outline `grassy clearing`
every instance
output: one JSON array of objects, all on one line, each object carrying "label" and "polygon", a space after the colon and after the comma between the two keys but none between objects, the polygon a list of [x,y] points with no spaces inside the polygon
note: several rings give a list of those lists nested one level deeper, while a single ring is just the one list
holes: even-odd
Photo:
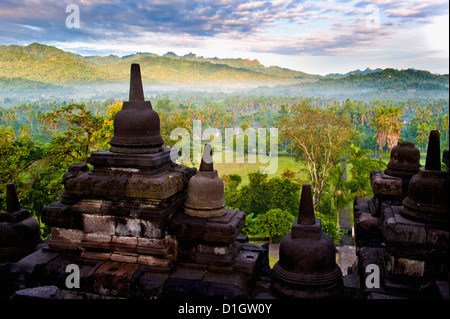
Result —
[{"label": "grassy clearing", "polygon": [[[261,167],[268,167],[269,164],[276,165],[277,169],[273,174],[268,174],[268,178],[280,177],[283,172],[287,169],[289,169],[297,173],[296,177],[302,180],[307,180],[308,178],[306,172],[300,172],[300,168],[306,168],[306,163],[298,162],[293,157],[287,156],[278,156],[278,159],[264,155],[256,155],[256,161],[253,163],[249,162],[247,154],[245,156],[239,155],[235,152],[233,152],[233,159],[232,163],[226,163],[227,157],[231,158],[230,151],[223,151],[222,154],[216,152],[213,157],[214,163],[214,167],[218,172],[219,177],[223,175],[237,174],[242,177],[242,181],[241,185],[245,185],[249,182],[247,174],[255,171],[259,171]],[[189,166],[198,168],[199,165],[190,164]],[[240,163],[241,160],[244,163]]]}]

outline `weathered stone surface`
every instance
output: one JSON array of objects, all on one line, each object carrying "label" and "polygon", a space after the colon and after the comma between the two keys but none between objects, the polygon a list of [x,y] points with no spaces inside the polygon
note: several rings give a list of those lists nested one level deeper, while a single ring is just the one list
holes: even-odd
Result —
[{"label": "weathered stone surface", "polygon": [[27,256],[15,263],[11,265],[10,273],[14,275],[18,281],[25,281],[34,273],[37,268],[42,266],[49,262],[58,256],[58,253],[41,249]]},{"label": "weathered stone surface", "polygon": [[68,229],[56,227],[52,227],[51,230],[52,235],[50,240],[49,240],[48,244],[50,248],[60,249],[75,250],[81,250],[82,248],[81,242],[84,237],[84,231],[75,229]]},{"label": "weathered stone surface", "polygon": [[41,238],[40,239],[39,225],[36,219],[32,217],[28,217],[17,222],[0,222],[0,241],[4,246],[25,245],[32,245],[36,246],[40,242]]},{"label": "weathered stone surface", "polygon": [[85,248],[97,249],[108,250],[110,249],[110,244],[112,239],[112,235],[107,235],[92,233],[85,233],[83,238],[81,242],[82,247]]},{"label": "weathered stone surface", "polygon": [[371,182],[373,193],[379,195],[392,195],[396,196],[402,194],[402,178],[392,176],[382,173],[382,174],[374,176]]},{"label": "weathered stone surface", "polygon": [[68,195],[81,197],[82,196],[86,196],[92,194],[93,184],[89,171],[87,171],[73,178],[69,179],[65,182],[65,191]]},{"label": "weathered stone surface", "polygon": [[421,260],[417,260],[406,258],[399,258],[388,254],[387,257],[386,270],[390,273],[394,275],[403,275],[417,277],[422,277],[425,272],[425,261]]},{"label": "weathered stone surface", "polygon": [[113,261],[117,261],[123,263],[133,263],[133,264],[137,263],[137,262],[139,255],[137,254],[122,252],[118,252],[116,251],[111,254],[110,260]]},{"label": "weathered stone surface", "polygon": [[416,222],[408,220],[399,214],[395,214],[386,220],[386,241],[388,245],[394,244],[398,244],[403,246],[416,245],[418,244],[421,245],[425,244],[426,240],[426,230],[423,224]]},{"label": "weathered stone surface", "polygon": [[381,237],[378,219],[371,214],[367,212],[365,213],[359,213],[357,219],[355,216],[355,221],[354,225],[355,229],[355,241],[358,247],[366,246],[376,246],[380,245]]},{"label": "weathered stone surface", "polygon": [[103,261],[105,261],[110,260],[111,256],[112,253],[108,251],[99,251],[83,250],[80,257],[92,260]]},{"label": "weathered stone surface", "polygon": [[354,201],[354,207],[356,207],[356,210],[368,210],[368,202],[372,199],[368,198],[356,198]]},{"label": "weathered stone surface", "polygon": [[139,173],[149,175],[154,175],[168,170],[172,165],[170,157],[170,149],[163,148],[160,152],[149,154],[134,154],[131,156],[128,154],[115,153],[108,151],[94,152],[88,159],[88,163],[94,165],[94,170],[100,172],[124,174],[134,174]]},{"label": "weathered stone surface", "polygon": [[86,234],[91,234],[107,236],[111,236],[115,234],[115,218],[112,216],[99,215],[87,214],[83,214],[82,219],[83,217],[83,229]]},{"label": "weathered stone surface", "polygon": [[76,204],[71,207],[72,212],[78,212],[84,214],[100,214],[103,203],[103,201],[102,200],[94,199],[83,199]]},{"label": "weathered stone surface", "polygon": [[108,197],[122,197],[125,195],[125,191],[126,185],[128,181],[129,175],[119,174],[115,174],[108,180],[107,187],[108,193]]},{"label": "weathered stone surface", "polygon": [[16,291],[11,298],[13,300],[31,300],[35,299],[40,300],[63,299],[63,295],[59,288],[53,285],[54,286],[42,286],[33,288],[29,288]]},{"label": "weathered stone surface", "polygon": [[196,263],[203,264],[219,266],[224,267],[229,266],[233,263],[234,258],[241,249],[241,244],[237,242],[226,246],[217,246],[207,245],[201,244],[196,246],[196,254],[194,260]]},{"label": "weathered stone surface", "polygon": [[162,238],[164,235],[166,231],[166,223],[158,222],[154,222],[146,220],[141,220],[141,236],[145,238]]},{"label": "weathered stone surface", "polygon": [[159,267],[164,268],[170,267],[172,264],[176,259],[177,258],[173,255],[169,255],[165,258],[155,256],[147,255],[138,255],[137,259],[137,263],[144,265],[155,267]]},{"label": "weathered stone surface", "polygon": [[149,255],[162,256],[175,255],[176,257],[177,251],[177,241],[175,236],[169,235],[162,239],[146,238],[138,238],[137,246],[136,248],[138,253]]},{"label": "weathered stone surface", "polygon": [[132,279],[132,288],[134,294],[136,298],[155,299],[159,299],[162,297],[162,293],[164,285],[169,276],[168,274],[160,272],[149,271],[149,267],[144,266],[140,266],[138,270],[134,275]]},{"label": "weathered stone surface", "polygon": [[117,236],[112,236],[112,237],[109,248],[110,249],[114,251],[127,252],[132,253],[136,253],[136,249],[138,241],[138,237]]},{"label": "weathered stone surface", "polygon": [[255,276],[258,274],[258,270],[261,267],[262,259],[261,253],[241,249],[237,255],[233,264],[233,271],[241,273],[251,276]]},{"label": "weathered stone surface", "polygon": [[128,179],[125,192],[126,196],[130,198],[141,198],[160,199],[164,199],[169,197],[182,190],[184,186],[184,182],[182,174],[179,172],[173,172],[168,171],[152,176],[144,175],[134,175]]},{"label": "weathered stone surface", "polygon": [[62,203],[61,200],[47,206],[43,208],[42,213],[42,219],[45,224],[51,226],[70,229],[69,228],[83,230],[82,213],[76,211],[72,211],[72,205]]},{"label": "weathered stone surface", "polygon": [[124,218],[116,217],[115,220],[116,220],[115,235],[118,236],[124,236],[139,237],[141,233],[141,220],[132,218]]},{"label": "weathered stone surface", "polygon": [[217,209],[193,209],[185,207],[185,213],[191,216],[201,218],[207,218],[223,216],[226,212],[226,208],[224,207]]},{"label": "weathered stone surface", "polygon": [[316,218],[314,224],[299,224],[298,219],[296,219],[293,224],[292,227],[291,234],[292,238],[313,238],[320,239],[322,231],[321,226],[321,220]]},{"label": "weathered stone surface", "polygon": [[178,212],[180,213],[175,214],[170,223],[169,228],[169,233],[175,234],[179,240],[187,239],[185,240],[195,240],[199,241],[203,240],[204,234],[204,228],[207,220],[205,219],[197,218],[187,215],[182,212]]},{"label": "weathered stone surface", "polygon": [[245,212],[235,210],[231,210],[227,209],[227,213],[223,216],[214,218],[207,219],[207,223],[205,224],[203,240],[210,242],[215,242],[232,243],[234,242],[244,226],[245,222]]},{"label": "weathered stone surface", "polygon": [[130,211],[133,204],[128,202],[124,200],[108,200],[104,199],[100,210],[100,214],[104,215],[108,215],[122,217],[129,217],[130,215]]},{"label": "weathered stone surface", "polygon": [[106,295],[113,296],[120,296],[125,297],[129,296],[130,292],[130,287],[131,279],[139,267],[139,265],[131,263],[123,263],[112,261],[107,261],[97,269],[95,273],[95,277],[94,288],[95,292]]}]

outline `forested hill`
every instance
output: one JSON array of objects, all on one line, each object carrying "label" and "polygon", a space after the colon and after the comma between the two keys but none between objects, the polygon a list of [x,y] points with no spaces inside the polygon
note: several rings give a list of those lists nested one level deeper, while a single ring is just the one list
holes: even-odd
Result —
[{"label": "forested hill", "polygon": [[267,72],[256,71],[249,68],[232,66],[228,62],[221,63],[213,62],[206,59],[175,59],[170,56],[160,56],[150,53],[139,53],[120,58],[113,55],[103,57],[97,56],[85,57],[61,50],[52,46],[35,43],[23,47],[15,45],[0,46],[0,77],[14,79],[18,78],[57,85],[64,84],[77,84],[119,82],[127,82],[129,75],[129,66],[132,61],[141,65],[143,80],[149,83],[179,83],[244,82],[283,82],[294,79],[305,73],[286,70],[284,75],[280,68],[279,72],[272,71],[268,68],[260,67]]},{"label": "forested hill", "polygon": [[325,86],[329,86],[335,88],[361,87],[370,88],[377,88],[391,90],[435,90],[448,89],[449,85],[449,74],[443,75],[433,74],[427,71],[411,69],[403,70],[398,70],[389,68],[375,72],[370,72],[365,74],[359,73],[353,73],[343,77],[325,78],[320,79],[320,83]]},{"label": "forested hill", "polygon": [[414,69],[400,70],[392,69],[358,70],[343,74],[330,74],[326,76],[314,75],[275,66],[266,67],[256,60],[244,59],[224,59],[199,57],[192,53],[182,56],[169,52],[161,56],[151,53],[138,53],[121,57],[115,55],[86,57],[61,50],[56,47],[34,43],[27,46],[9,45],[0,47],[0,94],[17,93],[23,90],[36,90],[55,89],[77,85],[88,85],[118,83],[127,83],[129,79],[129,68],[131,62],[140,63],[143,79],[146,84],[218,84],[223,83],[269,85],[277,85],[294,93],[304,89],[313,89],[315,94],[328,89],[377,90],[433,91],[442,94],[448,93],[449,79],[448,75],[441,75]]}]

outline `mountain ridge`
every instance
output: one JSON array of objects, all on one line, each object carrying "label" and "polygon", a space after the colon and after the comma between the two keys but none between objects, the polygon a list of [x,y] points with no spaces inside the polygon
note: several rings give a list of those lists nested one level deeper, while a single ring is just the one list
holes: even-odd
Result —
[{"label": "mountain ridge", "polygon": [[416,88],[428,90],[448,90],[448,74],[444,75],[434,74],[428,71],[412,69],[400,70],[389,68],[366,69],[362,71],[358,69],[344,74],[332,73],[323,76],[306,73],[276,66],[265,66],[255,59],[234,58],[220,59],[216,57],[208,58],[198,56],[192,52],[183,56],[179,56],[170,51],[162,55],[146,52],[140,52],[120,57],[115,55],[101,56],[83,56],[59,49],[53,46],[35,43],[26,46],[12,45],[0,45],[0,76],[4,87],[20,86],[45,87],[47,83],[52,88],[77,84],[88,85],[92,84],[125,83],[129,81],[129,63],[139,63],[141,67],[143,80],[149,84],[191,84],[250,83],[285,85],[296,85],[300,87],[309,87],[316,86],[323,89],[331,87],[361,88],[366,87],[388,89],[407,89]]}]

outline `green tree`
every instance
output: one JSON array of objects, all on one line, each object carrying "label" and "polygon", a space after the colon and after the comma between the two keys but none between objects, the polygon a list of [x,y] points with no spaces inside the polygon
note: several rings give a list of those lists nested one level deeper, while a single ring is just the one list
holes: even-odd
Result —
[{"label": "green tree", "polygon": [[347,187],[347,181],[344,180],[344,176],[346,168],[339,163],[329,170],[329,181],[332,186],[333,190],[333,204],[335,208],[337,213],[336,223],[338,230],[340,227],[339,219],[340,215],[344,211],[351,200],[349,194]]},{"label": "green tree", "polygon": [[278,209],[271,209],[265,213],[257,216],[254,223],[256,231],[259,233],[267,234],[269,237],[269,244],[273,243],[274,237],[276,241],[280,239],[290,231],[295,218],[292,214],[284,210]]},{"label": "green tree", "polygon": [[300,198],[300,193],[301,185],[287,178],[275,177],[267,181],[267,185],[270,192],[270,200],[269,209],[281,209],[286,211],[294,215],[298,213]]},{"label": "green tree", "polygon": [[256,217],[254,217],[254,214],[247,214],[244,226],[242,230],[242,233],[246,235],[253,235],[257,233],[255,226],[255,223]]},{"label": "green tree", "polygon": [[70,104],[43,115],[42,119],[48,129],[53,132],[53,136],[48,146],[48,154],[52,162],[62,162],[73,163],[82,162],[86,163],[88,157],[93,149],[95,142],[93,138],[95,132],[102,128],[103,121],[103,117],[99,116],[94,116],[91,111],[86,110],[85,104]]},{"label": "green tree", "polygon": [[358,147],[352,145],[348,150],[349,157],[348,158],[348,162],[352,165],[350,170],[352,178],[347,184],[347,187],[352,195],[352,200],[356,197],[365,198],[373,196],[372,189],[370,183],[370,172],[375,171],[382,171],[378,160],[370,158],[370,150],[364,150]]},{"label": "green tree", "polygon": [[387,144],[389,152],[397,143],[400,137],[401,132],[401,128],[404,123],[399,122],[399,119],[402,115],[402,109],[398,107],[390,107],[388,108],[381,108],[377,109],[376,116],[372,119],[372,124],[375,128],[375,134],[378,146],[379,146],[380,158],[381,160],[384,146]]},{"label": "green tree", "polygon": [[225,194],[225,199],[228,206],[245,211],[249,214],[254,213],[256,217],[259,214],[267,212],[270,208],[270,190],[267,184],[267,174],[261,174],[257,171],[248,174],[249,184],[242,186],[239,191],[235,190]]},{"label": "green tree", "polygon": [[109,143],[114,135],[114,118],[117,113],[122,109],[123,102],[116,101],[116,102],[107,106],[107,114],[103,121],[100,128],[92,133],[92,137],[91,139],[93,143],[92,147],[97,150],[106,150],[110,147]]},{"label": "green tree", "polygon": [[249,214],[259,215],[266,212],[271,209],[280,209],[285,210],[293,214],[297,213],[299,205],[300,189],[301,185],[287,178],[276,177],[271,179],[267,179],[267,174],[261,174],[257,171],[248,174],[249,184],[243,186],[237,189],[238,184],[236,180],[240,180],[234,174],[224,177],[225,183],[225,199],[228,206],[237,209],[245,211]]},{"label": "green tree", "polygon": [[3,200],[6,196],[6,184],[12,182],[16,184],[20,198],[24,197],[27,184],[26,175],[28,169],[38,158],[42,157],[42,150],[34,143],[29,135],[24,135],[17,138],[12,127],[6,127],[0,124],[0,208],[2,212],[6,207]]},{"label": "green tree", "polygon": [[342,156],[342,152],[356,135],[348,118],[336,114],[331,111],[318,108],[311,106],[308,101],[304,101],[292,107],[288,115],[281,118],[279,123],[279,127],[282,137],[293,141],[292,145],[298,156],[306,160],[309,175],[313,192],[313,199],[315,207],[318,207],[327,176],[326,173]]}]

